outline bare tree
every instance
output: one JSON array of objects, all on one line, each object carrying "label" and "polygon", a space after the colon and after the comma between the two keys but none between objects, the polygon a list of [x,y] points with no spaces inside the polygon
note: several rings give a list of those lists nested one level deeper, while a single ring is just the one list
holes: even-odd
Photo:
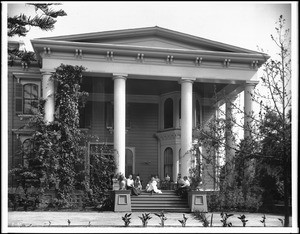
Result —
[{"label": "bare tree", "polygon": [[[272,40],[278,48],[278,52],[277,57],[268,59],[262,68],[264,74],[260,78],[259,88],[251,95],[252,99],[259,107],[259,113],[252,113],[250,117],[252,121],[252,125],[245,125],[234,118],[234,115],[228,116],[226,108],[218,108],[218,112],[221,113],[221,117],[213,118],[204,125],[199,128],[198,144],[194,147],[204,146],[205,150],[197,151],[201,156],[202,160],[198,160],[201,164],[198,170],[203,170],[204,161],[214,164],[218,167],[209,174],[215,181],[219,181],[220,173],[220,169],[216,163],[218,159],[215,155],[221,154],[225,155],[224,160],[224,165],[222,170],[226,183],[230,185],[232,181],[232,174],[242,175],[236,172],[240,171],[247,180],[259,172],[260,167],[268,168],[268,172],[277,179],[277,189],[282,192],[284,198],[285,216],[285,226],[289,226],[289,204],[291,185],[291,92],[290,88],[291,74],[290,40],[289,31],[286,27],[286,21],[281,14],[275,27],[276,35],[271,35]],[[235,143],[237,138],[231,130],[233,125],[237,126],[246,131],[251,131],[251,136],[244,140],[239,144]],[[244,115],[244,110],[231,101],[228,97],[224,96],[225,101],[230,108],[234,109],[236,113],[240,113]],[[243,158],[238,164],[241,168],[237,168],[236,161],[238,156]],[[231,155],[235,153],[234,157],[227,155],[231,150]]]}]

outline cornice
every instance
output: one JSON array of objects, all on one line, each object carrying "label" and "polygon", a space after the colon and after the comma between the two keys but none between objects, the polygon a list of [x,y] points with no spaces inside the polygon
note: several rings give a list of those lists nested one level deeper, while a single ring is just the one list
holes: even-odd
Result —
[{"label": "cornice", "polygon": [[109,62],[125,62],[149,64],[154,63],[165,65],[179,65],[200,67],[207,66],[218,66],[223,68],[246,67],[249,69],[256,69],[262,65],[268,58],[266,55],[258,53],[237,53],[231,52],[209,51],[201,50],[181,49],[167,48],[126,45],[96,43],[76,42],[56,41],[37,39],[31,41],[35,51],[39,59],[56,56],[54,58],[67,57],[75,59],[103,59]]},{"label": "cornice", "polygon": [[213,56],[225,57],[230,56],[234,58],[251,58],[259,60],[269,58],[266,54],[250,51],[253,53],[237,52],[232,52],[212,51],[192,49],[167,48],[155,47],[151,47],[135,45],[125,45],[119,44],[99,43],[81,42],[59,41],[55,41],[43,39],[32,39],[31,42],[35,48],[44,50],[44,47],[48,48],[52,47],[58,50],[56,51],[62,50],[76,52],[72,49],[86,50],[86,52],[93,53],[91,52],[98,53],[104,50],[106,51],[110,49],[125,53],[127,51],[131,51],[135,54],[138,50],[141,53],[152,52],[158,55],[161,53],[172,53],[176,56],[193,55]]}]

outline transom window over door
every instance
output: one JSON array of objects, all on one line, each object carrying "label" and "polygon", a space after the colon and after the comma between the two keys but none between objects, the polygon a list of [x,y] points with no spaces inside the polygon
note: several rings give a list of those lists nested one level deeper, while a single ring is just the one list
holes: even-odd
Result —
[{"label": "transom window over door", "polygon": [[166,176],[168,174],[170,177],[172,181],[173,179],[173,152],[172,148],[169,147],[165,149],[164,154],[164,176]]},{"label": "transom window over door", "polygon": [[130,149],[126,149],[125,160],[125,175],[127,179],[130,174],[133,175],[134,173],[134,154],[132,150]]}]

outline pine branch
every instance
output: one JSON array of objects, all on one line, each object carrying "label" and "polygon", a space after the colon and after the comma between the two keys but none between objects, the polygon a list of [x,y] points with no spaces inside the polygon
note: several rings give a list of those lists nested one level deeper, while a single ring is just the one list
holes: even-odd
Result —
[{"label": "pine branch", "polygon": [[34,6],[36,11],[40,10],[44,13],[41,15],[38,14],[32,18],[33,17],[29,17],[24,14],[21,14],[17,16],[9,17],[8,18],[8,26],[7,24],[8,32],[8,36],[11,37],[15,35],[22,36],[26,36],[30,29],[25,27],[28,26],[38,27],[42,30],[46,31],[53,30],[54,28],[54,24],[58,21],[54,18],[56,18],[60,16],[65,16],[67,15],[65,11],[61,10],[57,10],[57,11],[49,8],[50,5],[60,5],[58,4],[27,4]]}]

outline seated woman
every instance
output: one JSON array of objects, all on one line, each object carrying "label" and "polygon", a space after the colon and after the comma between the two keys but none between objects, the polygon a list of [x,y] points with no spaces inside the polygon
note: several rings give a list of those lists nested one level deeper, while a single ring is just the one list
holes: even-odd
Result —
[{"label": "seated woman", "polygon": [[179,186],[177,190],[177,194],[184,198],[187,198],[187,194],[189,189],[190,189],[190,183],[187,176],[184,176],[183,181],[184,182],[180,185]]},{"label": "seated woman", "polygon": [[155,177],[155,179],[157,183],[157,188],[160,189],[161,187],[161,182],[157,174]]},{"label": "seated woman", "polygon": [[126,182],[127,189],[131,189],[134,185],[134,181],[133,180],[132,175],[129,175],[128,179],[127,180],[127,184]]},{"label": "seated woman", "polygon": [[152,195],[153,191],[155,193],[162,193],[161,190],[160,191],[157,187],[157,182],[154,177],[152,177],[150,182],[148,183],[146,188],[146,192],[151,192]]},{"label": "seated woman", "polygon": [[134,182],[134,188],[135,188],[137,193],[140,194],[141,194],[142,188],[142,186],[141,181],[139,176],[136,176],[136,178]]},{"label": "seated woman", "polygon": [[132,174],[131,176],[130,174],[127,180],[127,182],[126,186],[127,184],[127,189],[130,190],[131,190],[131,195],[137,195],[135,196],[139,195],[139,194],[135,187],[134,186],[134,182],[132,178]]},{"label": "seated woman", "polygon": [[167,172],[165,179],[165,181],[169,182],[170,181],[170,177],[168,173]]},{"label": "seated woman", "polygon": [[182,178],[180,173],[179,172],[177,179],[177,189],[183,185],[184,183],[184,179]]},{"label": "seated woman", "polygon": [[120,175],[118,179],[119,181],[119,190],[126,190],[126,179],[124,175]]}]

